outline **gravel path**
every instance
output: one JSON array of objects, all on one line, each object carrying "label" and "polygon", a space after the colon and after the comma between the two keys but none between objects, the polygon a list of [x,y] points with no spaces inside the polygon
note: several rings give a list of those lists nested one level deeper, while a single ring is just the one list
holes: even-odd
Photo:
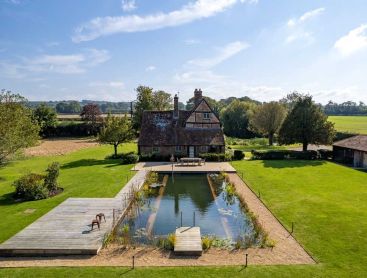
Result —
[{"label": "gravel path", "polygon": [[250,248],[246,250],[233,251],[223,250],[213,248],[199,257],[179,257],[170,252],[151,247],[142,247],[126,249],[116,245],[111,245],[107,248],[103,249],[97,256],[86,257],[77,256],[46,258],[0,258],[0,267],[20,267],[43,266],[131,266],[132,262],[132,256],[135,256],[135,266],[205,266],[244,265],[246,252],[248,255],[248,261],[249,265],[280,265],[303,264],[316,264],[313,259],[279,222],[274,216],[240,178],[237,174],[229,174],[230,180],[235,184],[237,192],[242,199],[246,202],[250,210],[256,215],[263,226],[264,230],[268,232],[271,239],[275,240],[276,244],[274,248]]}]

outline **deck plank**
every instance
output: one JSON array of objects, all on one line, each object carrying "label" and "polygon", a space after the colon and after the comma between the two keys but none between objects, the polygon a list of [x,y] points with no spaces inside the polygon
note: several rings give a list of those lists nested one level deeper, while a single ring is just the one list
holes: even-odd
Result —
[{"label": "deck plank", "polygon": [[182,255],[201,255],[202,253],[202,247],[200,227],[181,227],[176,229],[176,233],[175,234],[176,236],[174,250],[175,254]]}]

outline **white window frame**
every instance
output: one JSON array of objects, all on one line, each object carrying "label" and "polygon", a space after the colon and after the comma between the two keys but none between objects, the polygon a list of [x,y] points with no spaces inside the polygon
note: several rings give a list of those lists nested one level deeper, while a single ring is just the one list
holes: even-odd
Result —
[{"label": "white window frame", "polygon": [[208,120],[210,119],[210,113],[208,112],[204,112],[203,115],[203,119]]}]

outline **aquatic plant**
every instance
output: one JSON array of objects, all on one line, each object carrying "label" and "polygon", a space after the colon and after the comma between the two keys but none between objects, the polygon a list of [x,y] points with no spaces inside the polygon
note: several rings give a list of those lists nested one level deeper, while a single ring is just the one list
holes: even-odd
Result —
[{"label": "aquatic plant", "polygon": [[203,236],[201,240],[202,242],[202,246],[203,250],[208,250],[212,245],[213,241],[213,237],[207,236]]}]

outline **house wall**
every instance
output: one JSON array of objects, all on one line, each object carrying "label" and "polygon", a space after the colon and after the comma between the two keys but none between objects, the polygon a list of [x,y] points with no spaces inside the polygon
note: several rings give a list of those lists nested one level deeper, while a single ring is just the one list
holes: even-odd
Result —
[{"label": "house wall", "polygon": [[[186,121],[186,126],[189,127],[210,128],[220,128],[220,122],[218,118],[212,111],[205,101],[202,101],[198,107],[191,114]],[[204,118],[204,113],[209,113],[209,118]]]},{"label": "house wall", "polygon": [[353,165],[354,161],[354,151],[350,149],[334,146],[333,147],[333,159],[337,162],[350,165]]},{"label": "house wall", "polygon": [[363,168],[367,168],[367,152],[364,152],[363,155]]},{"label": "house wall", "polygon": [[[185,157],[189,155],[188,154],[189,146],[181,146],[181,151],[177,150],[175,146],[165,146],[157,147],[159,151],[154,151],[154,147],[150,146],[140,146],[139,149],[139,154],[142,155],[151,155],[155,154],[163,156],[170,156],[173,154],[176,158],[177,156],[181,157]],[[220,153],[224,153],[226,147],[222,146],[194,146],[195,148],[195,156],[197,156],[201,153],[211,152]]]}]

